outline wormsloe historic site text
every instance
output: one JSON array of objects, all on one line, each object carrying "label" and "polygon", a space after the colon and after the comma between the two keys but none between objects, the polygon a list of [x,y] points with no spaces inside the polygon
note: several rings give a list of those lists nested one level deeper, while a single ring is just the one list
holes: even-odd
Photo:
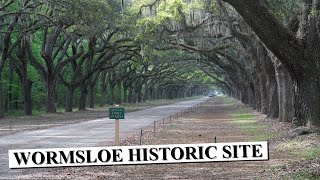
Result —
[{"label": "wormsloe historic site text", "polygon": [[9,150],[9,168],[15,168],[48,167],[77,166],[106,165],[126,165],[143,164],[166,163],[204,162],[227,161],[261,160],[268,160],[268,142],[240,142],[238,143],[218,143],[196,144],[181,144],[159,145],[133,146],[122,146],[100,147],[72,148],[39,149]]}]

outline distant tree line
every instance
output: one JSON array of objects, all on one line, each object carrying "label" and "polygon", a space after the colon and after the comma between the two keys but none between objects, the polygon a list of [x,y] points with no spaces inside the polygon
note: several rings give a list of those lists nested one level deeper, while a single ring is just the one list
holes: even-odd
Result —
[{"label": "distant tree line", "polygon": [[[112,0],[84,0],[80,1],[74,0],[67,1],[53,0],[7,0],[0,2],[0,110],[0,118],[4,116],[5,112],[12,112],[22,109],[26,115],[31,115],[34,109],[44,109],[49,113],[56,113],[57,107],[64,107],[66,112],[71,112],[77,106],[77,110],[84,110],[88,107],[93,109],[97,103],[102,107],[106,104],[123,103],[133,103],[165,98],[170,99],[203,94],[208,91],[208,85],[200,76],[188,71],[190,64],[179,61],[169,61],[165,57],[148,55],[148,47],[144,47],[142,42],[137,37],[138,28],[135,23],[138,17],[131,14],[124,7],[123,3]],[[198,76],[198,80],[191,79]]]}]

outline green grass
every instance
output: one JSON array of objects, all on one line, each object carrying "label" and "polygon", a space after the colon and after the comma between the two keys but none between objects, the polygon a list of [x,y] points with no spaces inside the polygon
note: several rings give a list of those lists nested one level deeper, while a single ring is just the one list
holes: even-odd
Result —
[{"label": "green grass", "polygon": [[262,133],[261,133],[257,135],[253,138],[253,141],[266,141],[270,139],[282,136],[284,134],[281,132],[272,132],[266,133],[268,132],[264,132]]},{"label": "green grass", "polygon": [[305,172],[293,172],[295,173],[291,173],[286,175],[282,175],[280,178],[284,180],[293,180],[291,179],[298,180],[303,180],[301,179],[305,180],[307,179],[310,180],[317,180],[320,178],[312,174]]},{"label": "green grass", "polygon": [[301,159],[310,159],[318,157],[320,157],[320,147],[317,147],[311,146],[307,143],[303,141],[302,142],[297,140],[290,140],[292,141],[284,142],[282,143],[277,146],[278,149],[282,151],[296,156],[300,158]]},{"label": "green grass", "polygon": [[227,104],[234,104],[235,102],[230,98],[226,96],[222,96],[223,98],[224,103]]},{"label": "green grass", "polygon": [[236,113],[232,115],[233,119],[233,122],[238,126],[239,126],[244,133],[249,134],[252,138],[249,140],[254,141],[265,141],[279,136],[283,133],[279,132],[266,132],[265,130],[267,127],[267,125],[258,124],[256,117],[258,116],[250,113]]},{"label": "green grass", "polygon": [[233,117],[234,117],[238,120],[247,119],[253,119],[257,116],[249,113],[237,113],[239,114],[234,114]]}]

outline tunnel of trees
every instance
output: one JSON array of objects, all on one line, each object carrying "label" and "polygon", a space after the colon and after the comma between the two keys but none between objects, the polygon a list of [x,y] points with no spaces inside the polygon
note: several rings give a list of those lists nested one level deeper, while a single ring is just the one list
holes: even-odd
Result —
[{"label": "tunnel of trees", "polygon": [[116,103],[133,103],[159,99],[170,99],[207,94],[216,89],[244,103],[271,118],[277,118],[282,122],[290,122],[297,126],[320,126],[320,0],[173,0],[2,0],[0,6],[0,118],[7,113],[23,110],[26,115],[31,115],[34,110],[44,110],[49,113],[55,113],[58,107],[62,107],[68,112]]}]

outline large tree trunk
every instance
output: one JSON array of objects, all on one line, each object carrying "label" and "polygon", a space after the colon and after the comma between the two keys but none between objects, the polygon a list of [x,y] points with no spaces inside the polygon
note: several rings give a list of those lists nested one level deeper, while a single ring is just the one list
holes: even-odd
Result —
[{"label": "large tree trunk", "polygon": [[117,100],[116,101],[119,106],[121,103],[121,80],[117,80]]},{"label": "large tree trunk", "polygon": [[94,108],[95,102],[95,83],[90,83],[89,90],[89,108]]},{"label": "large tree trunk", "polygon": [[25,76],[23,79],[23,89],[24,105],[24,109],[25,115],[32,115],[32,96],[31,91],[33,82],[30,80]]},{"label": "large tree trunk", "polygon": [[294,109],[293,108],[293,96],[292,81],[290,77],[289,73],[280,61],[276,58],[274,58],[274,63],[278,88],[278,92],[279,110],[279,118],[280,122],[292,122],[293,118]]},{"label": "large tree trunk", "polygon": [[167,96],[167,91],[165,89],[161,89],[161,99],[168,99]]},{"label": "large tree trunk", "polygon": [[256,71],[258,75],[259,79],[260,94],[261,102],[261,111],[263,114],[267,114],[268,110],[268,101],[267,84],[267,80],[266,73],[264,70],[263,65],[263,61],[265,61],[263,52],[264,54],[264,49],[263,47],[259,47],[258,51],[258,56],[256,67]]},{"label": "large tree trunk", "polygon": [[261,63],[263,71],[266,76],[266,87],[267,93],[266,91],[267,105],[267,117],[274,118],[278,118],[279,116],[279,104],[278,99],[277,84],[275,72],[275,68],[271,59],[266,49],[261,45],[260,46],[260,50],[261,50],[260,54],[261,58]]},{"label": "large tree trunk", "polygon": [[113,105],[114,101],[114,88],[115,84],[114,83],[110,83],[110,94],[109,101],[109,105]]},{"label": "large tree trunk", "polygon": [[277,86],[275,74],[274,69],[272,73],[272,71],[268,71],[267,75],[267,79],[268,97],[268,108],[267,117],[272,118],[278,118],[279,116],[279,108],[278,97]]},{"label": "large tree trunk", "polygon": [[249,98],[248,99],[250,107],[253,107],[255,104],[255,96],[254,92],[251,87],[249,88],[248,89],[248,96]]},{"label": "large tree trunk", "polygon": [[155,91],[154,93],[154,89],[152,86],[149,91],[150,96],[149,94],[149,100],[154,100],[155,98],[154,97]]},{"label": "large tree trunk", "polygon": [[277,88],[276,79],[273,80],[275,81],[269,81],[270,83],[268,85],[268,110],[267,117],[270,118],[278,118],[279,116],[279,108],[278,95]]},{"label": "large tree trunk", "polygon": [[72,87],[68,87],[67,90],[66,96],[66,100],[65,111],[68,112],[72,112],[73,110],[73,103],[74,93],[75,89]]},{"label": "large tree trunk", "polygon": [[147,82],[144,88],[144,91],[142,100],[143,102],[147,101],[149,93],[149,90],[147,86]]},{"label": "large tree trunk", "polygon": [[123,97],[124,103],[128,103],[128,97],[127,92],[127,88],[124,84],[123,86]]},{"label": "large tree trunk", "polygon": [[297,119],[297,124],[295,125],[301,125],[316,126],[320,127],[320,103],[319,94],[320,90],[319,85],[319,78],[317,74],[318,73],[311,70],[305,70],[309,72],[307,72],[302,76],[298,78],[294,81],[295,97],[295,116]]},{"label": "large tree trunk", "polygon": [[100,73],[97,73],[89,82],[89,107],[93,109],[95,105],[95,97],[96,93],[95,89]]},{"label": "large tree trunk", "polygon": [[258,111],[261,112],[261,101],[260,86],[260,82],[258,77],[255,73],[255,75],[253,75],[254,91],[255,101],[254,106],[253,108]]},{"label": "large tree trunk", "polygon": [[132,103],[137,103],[138,96],[137,91],[134,87],[132,94]]},{"label": "large tree trunk", "polygon": [[103,107],[105,105],[106,99],[107,84],[106,83],[106,72],[103,72],[101,76],[100,83],[100,107]]},{"label": "large tree trunk", "polygon": [[[14,68],[18,75],[23,88],[22,94],[24,99],[24,111],[25,115],[32,115],[32,92],[31,92],[33,81],[32,82],[29,78],[28,80],[28,73],[27,68],[28,70],[28,64],[27,66],[28,59],[26,58],[27,52],[26,53],[27,48],[25,42],[25,41],[24,41],[18,43],[21,43],[21,46],[18,46],[17,52],[16,55],[17,58],[13,57],[15,56],[10,56],[11,58],[11,63],[13,63],[9,66],[15,66],[15,68]],[[12,68],[13,70],[13,67],[9,67]]]},{"label": "large tree trunk", "polygon": [[4,116],[4,102],[3,93],[2,84],[3,84],[2,77],[2,73],[0,68],[0,118],[3,118]]},{"label": "large tree trunk", "polygon": [[5,110],[10,111],[14,109],[13,92],[13,90],[12,85],[14,84],[13,79],[13,75],[15,67],[14,66],[13,61],[8,61],[10,62],[9,65],[8,82],[9,80],[8,94],[6,95],[8,95],[5,101],[6,101],[5,106]]},{"label": "large tree trunk", "polygon": [[260,72],[258,76],[259,76],[259,81],[260,79],[259,84],[260,88],[259,92],[260,91],[261,107],[261,111],[263,114],[267,114],[268,103],[267,92],[266,83],[267,85],[266,77],[264,73]]},{"label": "large tree trunk", "polygon": [[[158,96],[157,92],[158,93],[157,89],[153,87],[152,90],[152,99],[154,102],[157,98]],[[182,91],[182,93],[183,93],[183,92]]]},{"label": "large tree trunk", "polygon": [[133,103],[133,88],[131,87],[129,87],[128,91],[129,91],[128,98],[129,102],[128,100],[129,103]]},{"label": "large tree trunk", "polygon": [[296,38],[295,35],[286,28],[279,22],[268,8],[265,1],[259,0],[243,0],[239,1],[231,0],[224,0],[233,6],[238,11],[248,24],[267,47],[274,54],[289,72],[294,83],[295,95],[294,108],[295,106],[295,116],[302,125],[320,126],[320,108],[319,61],[320,57],[319,46],[320,41],[319,32],[319,27],[318,23],[320,19],[319,13],[311,14],[313,12],[318,12],[320,9],[320,0],[303,0],[302,16],[300,25],[301,38]]},{"label": "large tree trunk", "polygon": [[254,94],[254,106],[252,106],[253,108],[254,109],[260,112],[262,111],[262,103],[263,97],[262,92],[263,90],[262,83],[266,83],[262,81],[259,74],[262,73],[261,65],[259,60],[259,56],[256,51],[255,46],[256,48],[256,44],[252,44],[254,43],[252,39],[248,44],[249,49],[247,50],[250,52],[250,56],[248,58],[251,65],[251,67],[252,85],[253,85],[252,90]]},{"label": "large tree trunk", "polygon": [[86,103],[87,93],[87,89],[86,84],[85,86],[84,84],[80,86],[80,91],[79,106],[79,110],[86,110]]},{"label": "large tree trunk", "polygon": [[[320,20],[320,0],[304,0],[304,5],[309,6],[303,12],[301,26],[305,26],[307,29],[306,33],[302,30],[305,43],[305,60],[299,59],[303,63],[301,67],[307,67],[303,69],[303,74],[295,77],[295,106],[296,110],[295,115],[300,121],[304,119],[303,124],[320,127],[320,52],[319,48],[320,40],[320,28],[319,24]],[[304,20],[308,20],[305,25]],[[313,11],[317,13],[312,14]]]},{"label": "large tree trunk", "polygon": [[51,80],[49,79],[46,83],[46,112],[49,113],[56,113],[56,106],[55,102],[56,104],[55,87],[55,83]]},{"label": "large tree trunk", "polygon": [[139,87],[136,92],[137,94],[137,99],[138,103],[142,102],[142,91]]}]

